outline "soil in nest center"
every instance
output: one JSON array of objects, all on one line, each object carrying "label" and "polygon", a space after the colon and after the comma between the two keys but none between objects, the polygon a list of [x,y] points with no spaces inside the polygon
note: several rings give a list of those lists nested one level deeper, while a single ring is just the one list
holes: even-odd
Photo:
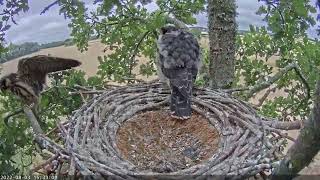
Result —
[{"label": "soil in nest center", "polygon": [[193,113],[191,118],[187,120],[177,120],[170,117],[169,112],[163,111],[150,111],[135,116],[124,123],[117,132],[117,145],[124,158],[136,165],[141,170],[150,170],[162,173],[172,172],[184,169],[197,164],[209,158],[214,154],[218,147],[219,140],[219,136],[218,132],[204,117],[197,113]]}]

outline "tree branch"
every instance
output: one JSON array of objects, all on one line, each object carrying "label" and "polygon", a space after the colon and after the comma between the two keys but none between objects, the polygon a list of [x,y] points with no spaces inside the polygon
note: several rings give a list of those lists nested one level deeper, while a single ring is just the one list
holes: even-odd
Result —
[{"label": "tree branch", "polygon": [[147,37],[150,32],[151,31],[146,31],[139,40],[135,47],[134,48],[133,53],[130,58],[130,64],[129,73],[131,77],[132,73],[133,67],[135,63],[134,61],[137,54],[140,46],[145,38]]},{"label": "tree branch", "polygon": [[263,123],[270,126],[271,127],[276,129],[285,130],[297,130],[301,128],[302,126],[301,127],[301,122],[300,120],[288,122],[289,121],[280,121],[276,119],[267,119],[269,120],[263,119]]},{"label": "tree branch", "polygon": [[3,117],[5,125],[9,127],[9,126],[8,122],[11,117],[24,112],[23,109],[17,109],[19,110],[15,110],[13,113],[7,114],[7,115]]},{"label": "tree branch", "polygon": [[295,143],[291,147],[283,160],[281,161],[279,166],[274,170],[272,178],[275,179],[293,179],[299,172],[301,170],[309,164],[312,160],[315,155],[319,152],[320,148],[320,130],[319,132],[320,126],[320,80],[317,82],[314,102],[314,106],[309,118],[304,124],[304,126],[299,135]]},{"label": "tree branch", "polygon": [[268,78],[268,80],[261,83],[257,84],[250,88],[249,87],[249,91],[247,95],[247,98],[251,98],[254,94],[260,91],[269,87],[278,80],[283,77],[283,75],[287,73],[288,71],[292,70],[296,66],[295,63],[290,63],[292,64],[289,64],[278,72],[273,76]]},{"label": "tree branch", "polygon": [[23,109],[31,125],[33,130],[36,135],[43,134],[43,130],[41,128],[35,115],[31,109],[29,107],[25,106],[24,109]]},{"label": "tree branch", "polygon": [[[261,83],[257,84],[252,87],[250,87],[246,97],[249,99],[250,98],[256,93],[271,86],[274,83],[284,76],[286,73],[293,69],[294,69],[296,73],[299,77],[301,80],[307,91],[307,100],[311,97],[310,92],[310,87],[303,73],[298,65],[294,62],[289,64],[278,72],[273,76],[268,78],[268,80]],[[245,88],[244,90],[246,90]]]}]

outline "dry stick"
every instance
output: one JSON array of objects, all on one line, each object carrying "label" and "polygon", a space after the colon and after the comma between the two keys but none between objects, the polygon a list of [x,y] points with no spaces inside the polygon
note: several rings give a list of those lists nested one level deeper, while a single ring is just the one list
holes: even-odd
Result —
[{"label": "dry stick", "polygon": [[68,94],[72,95],[77,94],[101,94],[107,92],[103,90],[92,90],[90,91],[79,91],[69,92]]},{"label": "dry stick", "polygon": [[264,102],[270,94],[271,92],[275,92],[275,91],[277,87],[278,86],[271,88],[267,90],[264,94],[258,101],[259,101],[257,105],[254,106],[258,107],[262,106]]},{"label": "dry stick", "polygon": [[254,127],[249,123],[233,115],[230,115],[229,117],[230,119],[236,121],[234,122],[239,122],[239,123],[247,128],[252,132],[258,136],[260,139],[262,136],[262,132],[261,132],[255,127]]},{"label": "dry stick", "polygon": [[273,132],[275,132],[280,136],[284,137],[294,142],[295,140],[295,139],[291,137],[286,134],[282,133],[281,130],[269,127],[266,127],[266,130]]},{"label": "dry stick", "polygon": [[91,115],[88,119],[87,117],[86,126],[84,132],[83,139],[82,137],[81,147],[83,147],[87,139],[89,128],[91,124],[92,126],[93,122],[91,122],[93,117],[93,115]]},{"label": "dry stick", "polygon": [[[67,148],[70,150],[73,148],[78,148],[77,143],[79,135],[79,129],[80,123],[80,119],[84,119],[84,117],[79,117],[77,121],[75,126],[75,130],[73,138],[73,143],[72,141],[71,147]],[[76,167],[74,166],[76,166],[75,162],[76,160],[74,156],[73,157],[72,155],[71,160],[70,166],[68,174],[71,176],[74,176],[76,171]]]},{"label": "dry stick", "polygon": [[263,118],[263,124],[267,125],[273,128],[283,130],[297,130],[301,128],[302,126],[301,127],[301,122],[300,120],[289,122],[283,122],[276,119],[264,120],[268,118]]},{"label": "dry stick", "polygon": [[[46,132],[46,136],[48,136],[59,129],[59,128],[58,124],[56,127],[51,130],[47,133]],[[69,122],[70,121],[66,121],[62,123],[63,126],[68,124]],[[58,123],[59,125],[59,122]]]},{"label": "dry stick", "polygon": [[291,179],[297,175],[301,169],[302,169],[310,163],[315,155],[319,152],[320,148],[320,130],[319,132],[320,126],[320,80],[318,80],[316,87],[316,91],[314,97],[314,106],[309,118],[305,123],[303,128],[302,128],[298,137],[293,145],[291,146],[283,160],[281,160],[280,164],[273,173],[273,179]]}]

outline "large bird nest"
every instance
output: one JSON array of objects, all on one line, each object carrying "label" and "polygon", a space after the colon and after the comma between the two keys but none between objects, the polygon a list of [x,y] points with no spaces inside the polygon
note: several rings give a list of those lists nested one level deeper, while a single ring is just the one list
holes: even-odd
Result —
[{"label": "large bird nest", "polygon": [[231,96],[226,92],[207,89],[194,89],[194,93],[192,107],[195,116],[202,116],[208,123],[206,124],[217,130],[219,136],[214,136],[214,138],[219,138],[217,149],[212,155],[196,164],[176,170],[159,173],[153,170],[152,167],[142,169],[127,159],[120,150],[117,143],[117,133],[124,125],[128,120],[132,121],[140,115],[150,112],[163,113],[168,109],[170,91],[166,86],[161,83],[156,82],[116,88],[97,95],[87,102],[78,110],[74,113],[68,122],[63,125],[59,125],[60,134],[64,140],[64,147],[58,146],[56,143],[44,136],[38,136],[38,139],[46,143],[48,149],[52,149],[56,154],[55,158],[60,157],[67,160],[69,174],[111,176],[115,178],[132,179],[138,179],[151,176],[164,177],[184,177],[201,178],[205,175],[225,175],[238,178],[252,176],[271,169],[274,163],[278,161],[281,156],[281,152],[288,136],[279,129],[290,129],[286,124],[269,120],[261,116],[248,104]]}]

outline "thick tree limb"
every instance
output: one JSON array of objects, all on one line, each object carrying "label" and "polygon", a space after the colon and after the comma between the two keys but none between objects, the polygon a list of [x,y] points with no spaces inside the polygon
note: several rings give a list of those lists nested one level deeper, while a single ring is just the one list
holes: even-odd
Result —
[{"label": "thick tree limb", "polygon": [[299,135],[296,141],[293,145],[288,151],[285,157],[280,163],[280,164],[274,171],[273,175],[273,179],[291,179],[296,176],[299,172],[301,170],[309,164],[312,160],[315,155],[319,152],[320,148],[320,130],[319,132],[320,126],[320,79],[317,84],[316,89],[313,109],[309,118],[304,124],[304,126]]},{"label": "thick tree limb", "polygon": [[23,109],[31,125],[33,130],[36,135],[43,134],[43,130],[41,128],[35,115],[32,110],[28,107],[26,107],[28,106],[24,107],[24,109]]}]

